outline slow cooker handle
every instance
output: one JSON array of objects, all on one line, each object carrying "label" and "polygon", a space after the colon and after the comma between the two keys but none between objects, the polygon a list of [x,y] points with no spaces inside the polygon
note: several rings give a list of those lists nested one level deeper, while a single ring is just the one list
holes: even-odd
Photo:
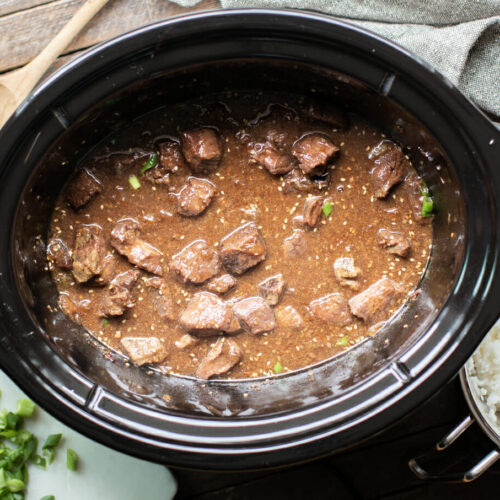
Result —
[{"label": "slow cooker handle", "polygon": [[469,469],[463,472],[432,472],[428,470],[421,464],[427,461],[449,447],[453,443],[476,421],[470,414],[445,436],[430,450],[414,458],[409,461],[409,466],[413,473],[421,479],[432,481],[455,482],[471,482],[480,476],[500,458],[500,450],[495,448]]}]

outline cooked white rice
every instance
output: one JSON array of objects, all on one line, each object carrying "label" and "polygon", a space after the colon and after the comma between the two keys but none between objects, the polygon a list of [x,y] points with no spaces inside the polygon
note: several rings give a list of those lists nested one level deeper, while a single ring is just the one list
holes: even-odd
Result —
[{"label": "cooked white rice", "polygon": [[487,408],[483,408],[488,414],[493,422],[500,423],[500,318],[484,339],[467,364],[467,369],[469,377],[469,381],[472,387],[480,397],[480,398]]}]

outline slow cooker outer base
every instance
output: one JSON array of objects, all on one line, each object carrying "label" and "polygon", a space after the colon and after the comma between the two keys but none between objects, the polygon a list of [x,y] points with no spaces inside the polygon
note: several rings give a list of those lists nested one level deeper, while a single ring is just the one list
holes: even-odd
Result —
[{"label": "slow cooker outer base", "polygon": [[[477,280],[473,293],[460,281],[438,322],[394,365],[371,381],[370,398],[365,392],[355,412],[345,419],[340,411],[332,415],[327,406],[319,404],[288,415],[245,420],[245,432],[231,420],[211,419],[192,420],[172,414],[155,428],[156,412],[120,398],[95,385],[60,358],[40,334],[33,334],[33,323],[17,293],[17,277],[10,266],[11,241],[7,238],[0,240],[1,306],[0,312],[1,338],[0,365],[38,403],[68,425],[116,449],[154,461],[193,468],[219,470],[237,470],[286,465],[340,450],[372,435],[398,419],[430,395],[456,372],[497,317],[498,308],[492,299],[499,290],[496,267],[498,247],[498,174],[494,169],[500,138],[491,125],[455,88],[399,48],[361,30],[323,16],[302,13],[270,11],[235,11],[201,14],[172,20],[125,35],[92,50],[48,80],[23,106],[2,132],[1,173],[0,211],[9,221],[14,219],[19,191],[15,186],[23,186],[29,171],[8,171],[7,165],[23,148],[33,156],[47,150],[52,136],[46,133],[30,142],[28,130],[47,118],[48,109],[63,110],[50,116],[52,130],[60,132],[66,125],[60,116],[77,119],[92,102],[92,80],[112,94],[114,83],[101,76],[118,65],[130,81],[141,79],[138,67],[123,66],[125,58],[131,62],[165,43],[196,44],[202,37],[207,45],[212,37],[219,45],[219,58],[223,47],[234,56],[249,55],[247,49],[251,47],[253,56],[315,58],[328,56],[328,51],[296,52],[301,46],[311,51],[316,43],[339,47],[346,43],[352,51],[370,55],[384,68],[391,68],[399,75],[390,89],[385,86],[387,71],[367,71],[371,64],[355,66],[373,86],[381,89],[399,102],[409,99],[416,115],[424,109],[430,125],[441,127],[455,141],[466,143],[478,163],[477,176],[464,172],[472,179],[465,193],[469,198],[470,233],[478,237],[468,241],[462,276],[475,276]],[[330,61],[339,68],[349,60],[350,54]],[[200,49],[193,59],[216,56]],[[230,47],[222,38],[237,37],[239,42]],[[77,90],[81,91],[79,100],[69,99]],[[491,175],[491,185],[485,185],[483,178]],[[404,82],[414,78],[414,86],[408,87]],[[449,120],[458,128],[454,137]],[[469,310],[457,308],[467,302]],[[476,197],[477,203],[471,207],[470,200]],[[215,445],[213,436],[222,435]],[[432,108],[440,100],[441,109]],[[182,431],[172,432],[177,424]],[[75,106],[63,105],[67,100]]]}]

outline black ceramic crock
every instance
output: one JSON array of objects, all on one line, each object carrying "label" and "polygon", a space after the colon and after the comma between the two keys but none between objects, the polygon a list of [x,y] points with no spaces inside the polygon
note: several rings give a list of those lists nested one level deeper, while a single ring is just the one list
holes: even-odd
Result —
[{"label": "black ceramic crock", "polygon": [[[357,27],[326,16],[297,11],[239,10],[202,13],[176,18],[136,30],[95,47],[54,74],[26,100],[0,134],[0,213],[4,228],[0,243],[0,366],[41,406],[69,426],[111,447],[153,461],[187,467],[209,469],[245,469],[285,465],[341,450],[382,430],[428,398],[457,372],[497,317],[500,286],[498,266],[500,215],[500,136],[489,120],[440,74],[397,45]],[[307,369],[266,379],[204,382],[129,365],[124,358],[89,338],[57,310],[55,287],[46,268],[45,249],[47,226],[54,200],[71,171],[96,143],[153,108],[207,92],[256,88],[293,91],[339,102],[351,111],[362,114],[403,145],[435,197],[434,243],[426,272],[413,299],[379,333],[343,354]]]}]

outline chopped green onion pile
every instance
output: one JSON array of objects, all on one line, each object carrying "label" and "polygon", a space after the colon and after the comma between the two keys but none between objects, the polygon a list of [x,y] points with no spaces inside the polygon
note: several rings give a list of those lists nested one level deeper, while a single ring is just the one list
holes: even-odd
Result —
[{"label": "chopped green onion pile", "polygon": [[422,215],[424,218],[431,217],[433,213],[434,208],[434,204],[428,188],[426,184],[422,182],[420,186],[420,191],[423,197],[422,206]]},{"label": "chopped green onion pile", "polygon": [[330,201],[326,201],[323,206],[322,209],[325,216],[325,217],[329,217],[331,214],[333,210],[333,207]]},{"label": "chopped green onion pile", "polygon": [[273,369],[276,374],[282,373],[283,367],[279,360],[274,364]]},{"label": "chopped green onion pile", "polygon": [[[35,410],[34,402],[24,398],[18,400],[15,412],[0,410],[0,500],[24,500],[28,477],[28,465],[33,464],[44,468],[54,460],[55,450],[59,444],[62,436],[61,434],[53,434],[48,436],[43,445],[41,455],[37,453],[38,439],[30,432],[23,429],[24,419],[32,416]],[[73,450],[67,449],[67,467],[74,472],[77,468],[78,456]],[[53,495],[44,496],[41,500],[56,500]]]},{"label": "chopped green onion pile", "polygon": [[132,188],[136,190],[140,188],[141,186],[139,179],[135,175],[131,175],[128,180]]},{"label": "chopped green onion pile", "polygon": [[156,154],[152,154],[142,168],[141,167],[140,173],[143,174],[148,170],[154,167],[158,164],[158,155]]}]

